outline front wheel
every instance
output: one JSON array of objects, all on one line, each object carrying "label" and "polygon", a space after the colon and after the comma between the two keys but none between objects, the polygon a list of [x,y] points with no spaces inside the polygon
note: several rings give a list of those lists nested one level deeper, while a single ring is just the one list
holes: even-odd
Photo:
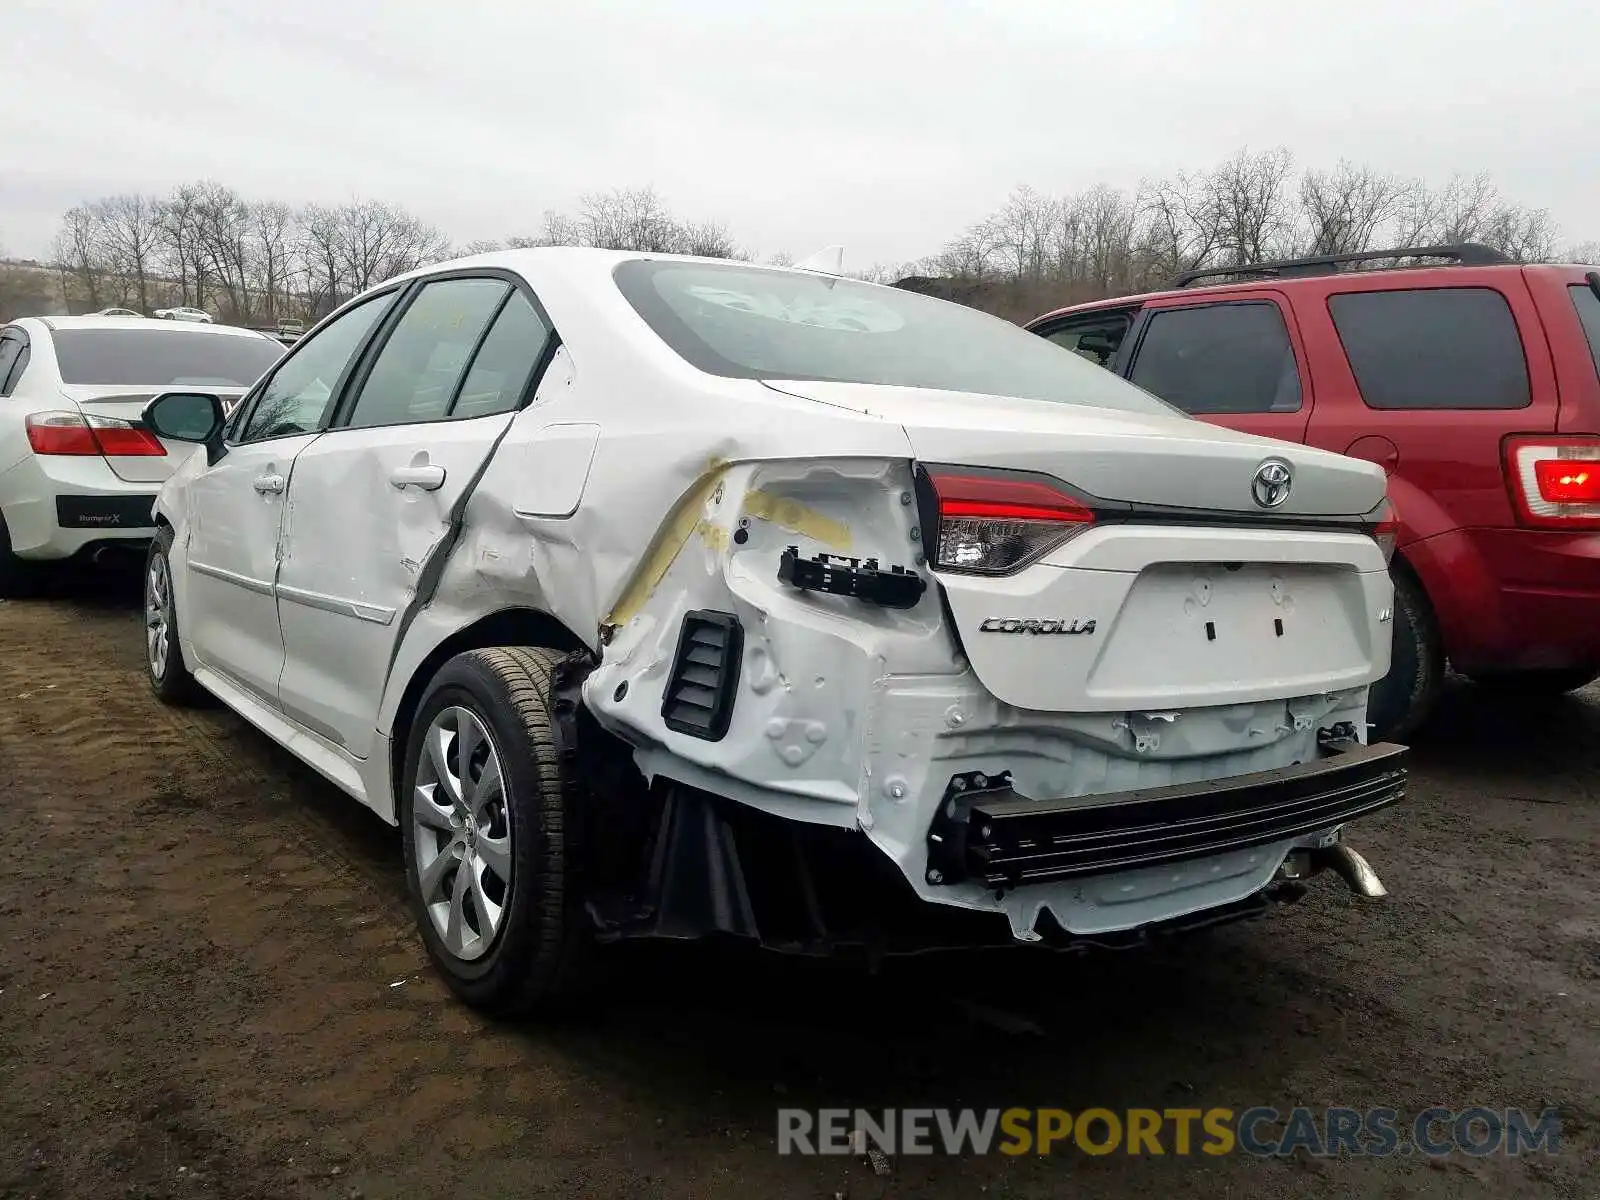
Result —
[{"label": "front wheel", "polygon": [[590,946],[579,885],[576,783],[561,758],[556,727],[554,675],[563,655],[539,647],[502,647],[462,653],[444,664],[423,696],[409,737],[397,806],[412,908],[430,957],[452,991],[470,1005],[506,1016],[556,1008],[575,996]]},{"label": "front wheel", "polygon": [[144,608],[147,679],[152,691],[162,702],[177,706],[192,705],[201,698],[201,690],[184,662],[179,641],[178,617],[173,589],[170,556],[174,533],[163,525],[152,539],[147,554],[144,579]]}]

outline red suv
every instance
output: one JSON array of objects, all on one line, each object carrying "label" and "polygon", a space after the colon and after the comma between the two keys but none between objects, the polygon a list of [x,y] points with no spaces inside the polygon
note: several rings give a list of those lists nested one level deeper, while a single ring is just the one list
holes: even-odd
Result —
[{"label": "red suv", "polygon": [[1187,273],[1168,291],[1078,305],[1038,317],[1026,327],[1094,360],[1196,417],[1244,431],[1346,453],[1384,466],[1400,526],[1393,571],[1396,587],[1393,666],[1373,692],[1370,717],[1380,737],[1404,738],[1426,717],[1436,697],[1446,664],[1482,685],[1544,694],[1576,690],[1600,676],[1600,274],[1578,266],[1517,265],[1488,247],[1468,244],[1273,262]]}]

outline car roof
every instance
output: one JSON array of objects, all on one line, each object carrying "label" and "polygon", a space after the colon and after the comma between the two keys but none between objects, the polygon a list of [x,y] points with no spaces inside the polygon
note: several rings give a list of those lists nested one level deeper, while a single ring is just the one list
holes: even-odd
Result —
[{"label": "car roof", "polygon": [[58,316],[34,318],[49,331],[96,329],[140,329],[159,336],[165,336],[180,333],[274,339],[254,330],[219,324],[179,324],[140,317],[92,314],[80,316]]}]

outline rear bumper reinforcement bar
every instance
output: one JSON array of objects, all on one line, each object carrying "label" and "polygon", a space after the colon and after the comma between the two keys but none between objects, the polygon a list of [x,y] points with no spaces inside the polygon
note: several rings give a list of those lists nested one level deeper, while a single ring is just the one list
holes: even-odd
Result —
[{"label": "rear bumper reinforcement bar", "polygon": [[971,773],[952,778],[929,832],[927,881],[933,885],[975,880],[997,888],[1150,867],[1290,839],[1333,827],[1398,802],[1405,794],[1407,748],[1389,743],[1366,745],[1344,738],[1322,741],[1322,756],[1307,763],[1211,781],[1056,800],[1030,800],[1014,793],[1009,774],[992,777]]}]

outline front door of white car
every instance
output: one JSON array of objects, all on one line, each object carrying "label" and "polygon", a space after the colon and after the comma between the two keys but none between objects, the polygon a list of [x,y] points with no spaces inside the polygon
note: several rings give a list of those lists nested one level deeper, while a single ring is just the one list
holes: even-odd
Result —
[{"label": "front door of white car", "polygon": [[292,477],[277,591],[286,656],[278,693],[285,715],[359,759],[369,755],[391,656],[426,565],[449,531],[455,509],[464,500],[526,392],[550,338],[549,326],[526,294],[499,277],[466,277],[436,279],[419,289],[384,339],[364,377],[353,381],[328,431],[298,457]]},{"label": "front door of white car", "polygon": [[251,693],[256,701],[276,711],[284,651],[275,595],[280,553],[280,538],[289,482],[297,457],[316,440],[352,357],[394,296],[378,296],[349,311],[280,363],[258,388],[229,436],[223,455],[187,482],[184,612],[189,615],[184,635],[198,666],[211,670]]}]

